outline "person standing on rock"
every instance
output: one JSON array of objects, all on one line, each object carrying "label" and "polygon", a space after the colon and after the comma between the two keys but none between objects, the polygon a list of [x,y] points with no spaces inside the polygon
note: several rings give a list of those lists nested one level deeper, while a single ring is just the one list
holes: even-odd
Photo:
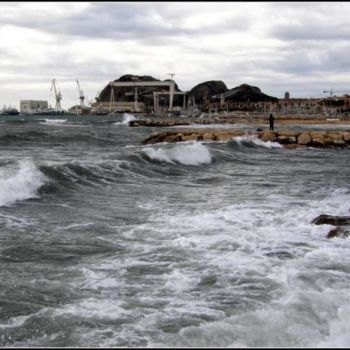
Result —
[{"label": "person standing on rock", "polygon": [[274,119],[273,114],[270,114],[269,119],[269,130],[273,131],[274,129]]}]

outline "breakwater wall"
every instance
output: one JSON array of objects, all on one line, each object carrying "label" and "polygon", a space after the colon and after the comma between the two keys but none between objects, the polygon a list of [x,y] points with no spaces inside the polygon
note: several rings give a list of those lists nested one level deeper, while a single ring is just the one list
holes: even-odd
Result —
[{"label": "breakwater wall", "polygon": [[309,146],[318,147],[348,147],[350,144],[350,130],[346,131],[292,131],[288,130],[274,131],[256,131],[248,132],[244,130],[235,130],[193,129],[183,129],[181,130],[167,131],[154,134],[143,141],[143,144],[150,144],[162,142],[173,142],[196,141],[219,141],[223,142],[232,140],[232,138],[240,136],[255,136],[265,142],[277,142],[287,148],[292,148]]}]

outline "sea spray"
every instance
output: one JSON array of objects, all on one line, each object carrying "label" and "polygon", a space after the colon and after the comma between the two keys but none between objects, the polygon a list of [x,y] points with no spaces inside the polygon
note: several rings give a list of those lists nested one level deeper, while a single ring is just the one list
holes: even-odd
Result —
[{"label": "sea spray", "polygon": [[17,164],[0,168],[0,206],[5,206],[13,204],[17,201],[37,197],[37,190],[46,182],[46,178],[44,174],[40,172],[40,171],[31,160],[27,159],[23,160],[20,160]]},{"label": "sea spray", "polygon": [[263,141],[256,136],[236,136],[238,137],[233,137],[233,139],[232,140],[240,145],[245,142],[255,144],[253,145],[264,147],[269,149],[274,148],[283,148],[283,147],[280,143],[276,142],[267,141]]},{"label": "sea spray", "polygon": [[115,125],[123,125],[128,126],[129,122],[137,119],[133,114],[125,113],[123,114],[123,118],[122,122],[117,122],[113,124]]},{"label": "sea spray", "polygon": [[187,144],[176,145],[171,148],[149,148],[143,149],[147,156],[153,160],[162,161],[169,163],[173,163],[177,162],[186,165],[193,165],[195,166],[203,164],[210,164],[212,160],[211,155],[207,147],[200,143],[191,143]]}]

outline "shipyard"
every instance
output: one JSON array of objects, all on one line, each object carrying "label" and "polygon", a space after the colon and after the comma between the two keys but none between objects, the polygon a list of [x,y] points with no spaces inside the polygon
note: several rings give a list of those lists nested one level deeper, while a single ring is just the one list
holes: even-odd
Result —
[{"label": "shipyard", "polygon": [[318,119],[326,119],[333,120],[340,119],[345,120],[350,118],[350,95],[345,91],[332,90],[322,90],[324,96],[319,98],[294,98],[290,96],[290,92],[285,92],[283,98],[279,98],[263,93],[259,87],[243,84],[229,89],[223,81],[216,80],[203,82],[186,91],[181,91],[173,78],[175,74],[171,74],[171,79],[160,80],[148,75],[142,76],[128,74],[106,84],[93,100],[86,103],[84,93],[77,78],[75,81],[77,85],[77,98],[80,102],[66,110],[61,107],[62,94],[57,85],[56,79],[52,80],[51,90],[53,94],[54,108],[46,100],[19,100],[19,111],[13,106],[5,104],[1,111],[0,115],[76,115],[80,116],[89,115],[114,115],[124,113],[134,113],[138,115],[150,115],[168,117],[227,117],[252,118],[263,117],[273,112],[283,119],[294,118],[309,120]]}]

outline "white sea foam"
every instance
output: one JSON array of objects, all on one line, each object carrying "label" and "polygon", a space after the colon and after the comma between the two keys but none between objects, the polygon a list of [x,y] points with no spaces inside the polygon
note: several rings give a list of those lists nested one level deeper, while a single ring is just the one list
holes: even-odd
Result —
[{"label": "white sea foam", "polygon": [[[153,206],[154,212],[149,219],[141,224],[125,226],[123,234],[128,235],[132,255],[107,258],[103,262],[94,260],[91,268],[82,268],[83,282],[79,281],[79,289],[99,291],[94,297],[55,310],[54,317],[79,317],[94,320],[111,320],[126,323],[118,329],[118,333],[105,337],[101,334],[96,334],[100,345],[110,341],[112,346],[119,345],[121,335],[125,343],[140,336],[144,342],[144,334],[156,332],[160,337],[147,337],[147,347],[313,347],[349,347],[349,291],[350,241],[341,239],[327,240],[325,236],[327,229],[310,223],[311,219],[324,211],[338,214],[348,210],[350,195],[348,188],[332,188],[324,199],[312,200],[304,198],[303,209],[291,205],[289,195],[274,197],[273,193],[262,202],[256,202],[252,199],[230,204],[221,203],[228,194],[217,191],[216,196],[206,203],[197,203],[195,212],[185,207]],[[157,274],[155,269],[136,270],[134,276],[130,267],[167,265],[166,272]],[[291,257],[281,258],[274,254],[280,252],[289,253]],[[163,327],[173,327],[173,332],[163,332],[159,329]],[[125,300],[120,296],[129,295],[131,290],[133,295]],[[178,258],[181,251],[183,258]]]},{"label": "white sea foam", "polygon": [[234,138],[232,140],[237,142],[238,144],[242,144],[242,142],[250,142],[258,146],[264,147],[269,149],[274,148],[283,148],[283,147],[280,143],[276,142],[267,141],[263,141],[256,136],[240,136],[236,137],[232,137]]},{"label": "white sea foam", "polygon": [[138,120],[137,119],[134,114],[125,113],[123,114],[123,118],[122,122],[117,122],[113,124],[116,125],[123,125],[128,126],[129,122],[134,120]]},{"label": "white sea foam", "polygon": [[19,200],[23,200],[38,197],[37,190],[44,184],[47,179],[44,174],[40,172],[40,171],[31,160],[26,159],[18,162],[17,164],[0,168],[0,206],[10,205]]},{"label": "white sea foam", "polygon": [[61,124],[66,122],[68,120],[66,119],[45,119],[45,122],[43,123],[40,124]]},{"label": "white sea foam", "polygon": [[162,161],[173,164],[177,162],[186,165],[192,165],[211,164],[212,158],[209,149],[201,143],[196,142],[190,143],[178,145],[173,146],[169,148],[151,148],[153,147],[145,148],[144,151],[148,157],[154,160]]}]

